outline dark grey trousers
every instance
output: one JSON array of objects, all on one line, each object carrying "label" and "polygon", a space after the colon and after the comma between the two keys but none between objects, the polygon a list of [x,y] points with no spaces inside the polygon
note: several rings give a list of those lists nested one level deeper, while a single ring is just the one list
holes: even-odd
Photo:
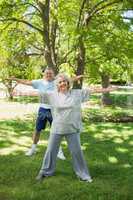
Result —
[{"label": "dark grey trousers", "polygon": [[48,145],[46,152],[44,156],[42,166],[40,171],[39,174],[41,174],[45,176],[51,176],[54,174],[56,165],[56,161],[57,155],[62,137],[65,137],[67,141],[68,145],[68,147],[72,156],[72,160],[73,168],[77,176],[83,180],[87,180],[91,178],[85,161],[84,158],[83,153],[81,149],[80,138],[80,134],[73,133],[73,134],[62,135],[60,134],[50,134]]}]

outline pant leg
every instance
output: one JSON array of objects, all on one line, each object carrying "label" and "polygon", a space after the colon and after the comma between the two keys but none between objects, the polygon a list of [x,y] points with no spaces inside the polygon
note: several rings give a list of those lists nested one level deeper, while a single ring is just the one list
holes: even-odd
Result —
[{"label": "pant leg", "polygon": [[38,113],[38,115],[36,121],[36,133],[40,133],[42,130],[46,128],[47,120],[48,122],[47,115],[47,110],[41,107],[40,106]]},{"label": "pant leg", "polygon": [[52,114],[50,108],[47,112],[47,119],[50,125],[50,127],[51,127],[53,119]]},{"label": "pant leg", "polygon": [[72,157],[72,162],[74,170],[77,176],[81,178],[83,180],[87,180],[91,178],[88,170],[87,165],[84,159],[83,153],[81,149],[80,138],[80,134],[76,133],[78,134],[70,134],[66,136],[66,139],[68,143],[68,147],[71,153]]},{"label": "pant leg", "polygon": [[[49,109],[47,112],[47,120],[49,123],[50,127],[51,127],[53,119],[51,110]],[[61,145],[60,144],[59,153],[62,153],[64,155]]]},{"label": "pant leg", "polygon": [[50,134],[49,140],[48,142],[48,146],[44,156],[42,165],[41,169],[39,173],[44,175],[45,176],[52,176],[54,174],[56,165],[56,161],[57,155],[59,148],[59,147],[61,140],[62,136],[58,134]]}]

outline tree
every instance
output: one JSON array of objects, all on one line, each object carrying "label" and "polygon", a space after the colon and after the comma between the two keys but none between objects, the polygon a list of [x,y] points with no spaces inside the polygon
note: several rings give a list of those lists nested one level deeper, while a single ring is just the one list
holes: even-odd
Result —
[{"label": "tree", "polygon": [[[12,81],[7,79],[12,76],[14,76],[20,78],[26,78],[31,79],[36,76],[35,75],[34,73],[35,71],[34,66],[35,62],[33,58],[31,61],[29,54],[29,52],[27,52],[27,46],[30,45],[29,42],[29,40],[25,34],[25,30],[23,28],[23,31],[18,28],[14,27],[14,25],[10,26],[10,29],[6,29],[2,35],[1,34],[0,43],[0,48],[1,52],[0,57],[0,78],[6,87],[10,99],[13,99],[12,93],[14,88],[16,87],[16,84]],[[6,37],[6,41],[5,39]]]},{"label": "tree", "polygon": [[[30,45],[26,54],[30,54],[32,56],[36,56],[40,55],[46,64],[54,69],[56,73],[59,71],[59,67],[62,63],[66,63],[71,66],[76,74],[83,74],[86,69],[87,72],[88,64],[88,60],[91,65],[91,51],[92,53],[91,44],[95,45],[94,46],[97,53],[102,49],[102,53],[100,53],[100,60],[99,57],[97,62],[97,56],[94,52],[94,58],[96,61],[96,67],[93,65],[97,70],[97,66],[101,69],[97,71],[103,80],[107,80],[108,71],[108,67],[105,67],[110,63],[114,63],[114,60],[120,63],[121,58],[115,59],[113,51],[114,51],[115,43],[112,49],[107,48],[113,39],[113,35],[109,37],[111,40],[104,40],[113,30],[113,26],[107,28],[104,26],[104,22],[106,26],[108,22],[114,24],[120,24],[122,20],[122,13],[129,9],[131,6],[131,0],[94,0],[90,1],[86,0],[75,0],[71,1],[59,0],[24,0],[26,1],[18,0],[13,2],[12,0],[7,1],[1,0],[0,19],[4,30],[13,24],[16,26],[24,24],[23,25],[27,31],[27,37],[32,38]],[[98,38],[101,34],[103,45]],[[106,79],[104,78],[103,73],[106,73]],[[80,85],[74,87],[82,87],[82,82]],[[105,33],[101,30],[102,25]],[[104,83],[103,86],[108,85]]]},{"label": "tree", "polygon": [[[104,87],[108,87],[110,83],[110,78],[121,79],[123,73],[127,70],[128,66],[129,60],[131,60],[131,54],[133,53],[133,49],[131,45],[132,38],[132,34],[130,30],[130,25],[125,23],[123,20],[122,16],[116,15],[114,15],[112,11],[107,15],[102,15],[99,22],[99,19],[94,21],[96,22],[91,24],[92,27],[90,31],[90,34],[87,39],[87,46],[89,46],[87,53],[87,61],[91,64],[89,65],[88,66],[90,75],[91,73],[94,79],[95,75],[98,79],[101,78],[103,88]],[[103,97],[103,103],[106,104],[110,104],[110,101],[109,94],[104,94]]]}]

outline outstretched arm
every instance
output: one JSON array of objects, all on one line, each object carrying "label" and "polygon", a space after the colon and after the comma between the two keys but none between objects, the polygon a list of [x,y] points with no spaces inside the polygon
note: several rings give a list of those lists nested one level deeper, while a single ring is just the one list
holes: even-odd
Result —
[{"label": "outstretched arm", "polygon": [[82,89],[81,92],[82,102],[85,102],[89,100],[89,98],[90,94],[97,93],[105,93],[109,92],[114,91],[119,88],[117,87],[113,87],[103,88],[99,88],[97,87],[93,88],[89,87],[88,89],[86,88],[87,89]]},{"label": "outstretched arm", "polygon": [[80,81],[84,78],[86,77],[83,75],[77,75],[79,76],[74,76],[71,78],[72,82],[76,82],[76,81],[80,83]]},{"label": "outstretched arm", "polygon": [[16,81],[18,83],[26,85],[32,86],[32,81],[30,80],[20,79],[13,77],[7,79],[9,80]]},{"label": "outstretched arm", "polygon": [[12,94],[14,95],[12,96],[39,96],[39,94],[40,96],[39,91],[29,91],[25,92],[18,90],[14,90]]},{"label": "outstretched arm", "polygon": [[101,88],[90,88],[89,90],[91,94],[94,93],[105,93],[113,91],[115,91],[119,88],[115,86],[115,87]]},{"label": "outstretched arm", "polygon": [[17,90],[14,90],[13,92],[13,96],[41,96],[41,97],[45,103],[51,104],[51,103],[50,99],[51,95],[52,92],[41,92],[41,93],[38,91],[29,91],[25,92]]}]

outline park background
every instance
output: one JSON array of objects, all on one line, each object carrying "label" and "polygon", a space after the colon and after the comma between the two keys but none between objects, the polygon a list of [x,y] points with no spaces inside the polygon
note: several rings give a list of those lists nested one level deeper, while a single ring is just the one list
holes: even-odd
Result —
[{"label": "park background", "polygon": [[[1,0],[0,3],[0,200],[55,200],[59,199],[64,200],[132,200],[133,170],[133,89],[132,85],[133,79],[133,5],[132,0],[61,0]],[[41,68],[47,66],[52,67],[57,75],[58,72],[65,72],[71,76],[83,74],[86,75],[84,79],[74,84],[74,88],[89,87],[87,86],[95,87],[96,86],[106,88],[111,85],[119,85],[119,90],[109,93],[101,95],[91,95],[90,101],[83,105],[83,121],[84,129],[81,135],[81,144],[89,167],[93,178],[93,183],[89,184],[81,182],[75,177],[71,165],[71,158],[64,140],[62,144],[67,159],[65,161],[57,160],[56,175],[41,183],[37,183],[35,178],[40,168],[43,154],[46,149],[49,135],[49,126],[41,138],[37,154],[30,158],[25,156],[25,152],[30,146],[32,142],[31,139],[38,107],[38,98],[21,96],[13,96],[13,90],[17,89],[30,92],[32,88],[17,84],[7,78],[14,77],[31,80],[41,78]]]}]

